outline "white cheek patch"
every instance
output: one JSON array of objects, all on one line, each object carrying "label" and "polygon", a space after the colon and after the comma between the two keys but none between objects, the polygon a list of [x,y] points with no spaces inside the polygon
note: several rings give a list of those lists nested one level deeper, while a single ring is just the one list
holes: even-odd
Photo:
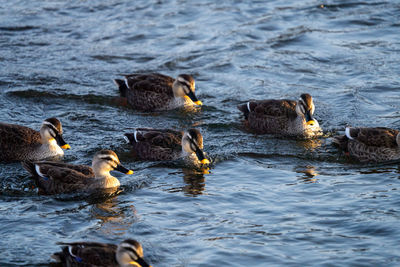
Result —
[{"label": "white cheek patch", "polygon": [[251,112],[250,106],[250,102],[247,102],[247,107],[249,112]]},{"label": "white cheek patch", "polygon": [[313,103],[312,102],[311,111],[312,116],[313,115],[315,110],[315,107]]},{"label": "white cheek patch", "polygon": [[128,137],[124,135],[123,137],[126,142],[129,143],[130,143],[130,141]]},{"label": "white cheek patch", "polygon": [[180,78],[179,76],[177,80],[182,83],[186,83],[186,80],[181,77]]},{"label": "white cheek patch", "polygon": [[346,137],[352,140],[355,140],[353,139],[355,138],[351,137],[350,132],[350,127],[346,127],[345,131],[345,135],[348,136]]},{"label": "white cheek patch", "polygon": [[300,105],[300,111],[305,114],[305,110],[303,105],[301,103]]},{"label": "white cheek patch", "polygon": [[49,131],[51,136],[56,136],[56,134],[53,129],[50,128]]},{"label": "white cheek patch", "polygon": [[136,142],[138,142],[137,138],[137,134],[138,132],[136,129],[134,132],[134,138]]}]

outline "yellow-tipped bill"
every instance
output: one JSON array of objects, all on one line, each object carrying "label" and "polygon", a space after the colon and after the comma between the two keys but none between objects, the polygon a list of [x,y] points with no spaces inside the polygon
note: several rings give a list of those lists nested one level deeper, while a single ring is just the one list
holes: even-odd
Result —
[{"label": "yellow-tipped bill", "polygon": [[199,100],[193,103],[195,103],[195,104],[200,106],[203,105],[201,101]]},{"label": "yellow-tipped bill", "polygon": [[204,164],[208,164],[211,162],[207,159],[205,157],[202,161],[201,159],[201,163]]},{"label": "yellow-tipped bill", "polygon": [[134,261],[130,261],[130,262],[127,263],[129,264],[137,267],[141,267],[141,265]]},{"label": "yellow-tipped bill", "polygon": [[314,120],[310,120],[306,122],[306,124],[312,126],[316,124]]},{"label": "yellow-tipped bill", "polygon": [[127,170],[129,171],[125,173],[128,175],[132,175],[134,172],[132,170]]},{"label": "yellow-tipped bill", "polygon": [[70,149],[71,148],[69,144],[66,144],[60,147],[63,149]]}]

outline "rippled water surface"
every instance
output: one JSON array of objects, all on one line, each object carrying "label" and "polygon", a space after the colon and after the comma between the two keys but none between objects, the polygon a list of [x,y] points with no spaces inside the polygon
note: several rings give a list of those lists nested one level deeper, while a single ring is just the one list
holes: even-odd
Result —
[{"label": "rippled water surface", "polygon": [[[110,148],[116,151],[124,165],[136,170],[133,176],[114,174],[121,179],[121,190],[111,196],[39,196],[31,179],[19,163],[0,165],[0,266],[42,266],[51,263],[50,255],[60,249],[56,242],[85,240],[117,243],[126,238],[135,238],[143,244],[146,258],[153,266],[263,266],[276,265],[307,266],[330,265],[399,266],[400,169],[398,164],[363,165],[348,161],[332,145],[331,136],[343,130],[345,125],[400,127],[400,1],[297,1],[213,1],[209,0],[109,1],[1,1],[0,18],[0,121],[22,124],[38,129],[43,119],[56,115],[63,124],[65,138],[73,149],[66,152],[65,161],[80,164],[90,164],[93,154],[101,148]],[[191,73],[196,80],[197,94],[205,105],[197,112],[175,111],[144,114],[116,104],[117,89],[111,80],[123,73],[152,71],[175,76],[181,73]],[[243,131],[237,105],[249,99],[284,98],[297,99],[305,91],[314,97],[317,118],[324,130],[324,137],[310,141],[289,140],[272,136],[259,136]],[[136,127],[152,127],[182,129],[194,126],[204,134],[205,149],[214,161],[209,174],[198,173],[180,165],[133,161],[122,135]]]}]

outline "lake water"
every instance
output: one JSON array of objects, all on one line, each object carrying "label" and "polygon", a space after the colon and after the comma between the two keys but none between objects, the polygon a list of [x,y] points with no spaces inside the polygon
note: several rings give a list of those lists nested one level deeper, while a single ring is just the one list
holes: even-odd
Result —
[{"label": "lake water", "polygon": [[[63,123],[65,139],[73,149],[66,151],[65,161],[78,164],[90,164],[93,153],[105,147],[116,151],[124,165],[136,170],[133,176],[114,174],[121,179],[121,192],[110,197],[74,196],[39,196],[32,180],[19,163],[0,165],[0,266],[47,266],[51,261],[50,255],[60,249],[56,243],[82,240],[118,243],[125,238],[135,238],[143,244],[145,259],[155,266],[400,266],[400,216],[400,168],[398,164],[364,165],[348,161],[332,144],[331,137],[349,125],[400,128],[400,1],[315,1],[214,1],[210,0],[188,1],[181,0],[135,1],[0,1],[0,121],[25,125],[38,129],[45,118],[56,116]],[[316,108],[315,116],[324,130],[323,138],[306,141],[254,135],[243,130],[237,105],[249,99],[285,98],[297,99],[303,91],[313,95]],[[196,81],[196,93],[205,105],[195,113],[179,110],[146,114],[116,105],[114,97],[119,93],[112,79],[131,72],[160,72],[174,77],[181,73],[191,73]],[[205,150],[214,161],[209,174],[197,173],[178,164],[162,164],[154,162],[134,162],[122,134],[138,127],[185,129],[194,126],[204,134]]]}]

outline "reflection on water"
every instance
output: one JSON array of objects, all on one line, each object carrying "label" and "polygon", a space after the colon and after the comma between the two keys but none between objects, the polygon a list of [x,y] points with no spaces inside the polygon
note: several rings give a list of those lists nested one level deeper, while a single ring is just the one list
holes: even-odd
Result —
[{"label": "reflection on water", "polygon": [[318,139],[308,139],[306,140],[298,140],[297,143],[299,146],[303,147],[308,150],[311,151],[313,151],[322,146],[322,140]]},{"label": "reflection on water", "polygon": [[316,167],[315,167],[311,165],[306,165],[308,166],[297,166],[294,170],[296,173],[303,174],[298,176],[299,178],[297,179],[305,183],[315,183],[319,180],[315,178],[315,177],[319,175],[317,171],[316,172]]},{"label": "reflection on water", "polygon": [[[123,193],[116,193],[87,202],[88,196],[39,196],[33,182],[19,164],[0,165],[0,266],[45,266],[54,243],[69,238],[75,240],[82,237],[103,242],[122,239],[121,234],[145,241],[146,251],[156,266],[267,266],[311,266],[318,262],[341,266],[365,265],[386,266],[399,262],[398,239],[400,164],[368,165],[348,161],[332,144],[329,137],[342,131],[346,125],[399,127],[399,81],[400,57],[398,1],[346,1],[340,0],[318,1],[211,1],[152,0],[142,1],[2,1],[0,31],[0,120],[29,126],[38,130],[38,121],[54,116],[62,121],[66,139],[73,149],[65,152],[65,161],[74,164],[89,164],[93,154],[101,148],[110,148],[116,151],[122,162],[135,167],[135,176],[120,175]],[[315,98],[316,114],[325,135],[317,139],[300,140],[268,135],[256,135],[247,130],[237,105],[251,99],[295,99],[305,91]],[[205,152],[213,157],[210,175],[183,168],[190,168],[181,162],[154,163],[134,162],[123,142],[122,134],[138,127],[185,129],[196,127],[204,137]],[[180,73],[191,73],[196,80],[196,93],[204,106],[148,113],[134,111],[119,99],[119,92],[111,79],[130,72],[159,72],[175,77]],[[312,206],[307,200],[319,202]]]},{"label": "reflection on water", "polygon": [[136,220],[131,220],[137,216],[137,211],[135,207],[131,201],[128,205],[122,207],[117,195],[112,197],[108,198],[101,202],[94,203],[91,209],[90,208],[91,217],[98,220],[101,226],[101,230],[106,234],[110,234],[123,235],[130,229],[132,225]]},{"label": "reflection on water", "polygon": [[179,187],[175,187],[175,186],[168,189],[168,192],[174,193],[177,192],[183,192],[188,196],[197,196],[203,194],[205,190],[205,181],[204,172],[208,173],[208,170],[199,170],[183,168],[181,172],[177,172],[173,174],[183,174],[183,180],[185,184],[184,186]]},{"label": "reflection on water", "polygon": [[197,196],[197,195],[201,195],[205,189],[205,182],[206,180],[204,176],[204,172],[209,172],[207,171],[196,171],[189,169],[182,169],[183,175],[183,179],[186,184],[186,185],[182,187],[182,191],[186,193],[186,195]]}]

